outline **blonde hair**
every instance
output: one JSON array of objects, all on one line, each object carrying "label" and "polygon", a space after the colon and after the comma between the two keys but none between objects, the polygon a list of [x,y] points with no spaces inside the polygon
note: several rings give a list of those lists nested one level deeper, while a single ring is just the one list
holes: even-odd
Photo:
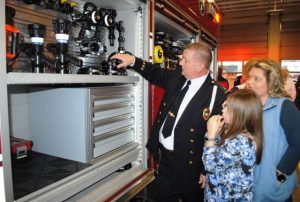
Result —
[{"label": "blonde hair", "polygon": [[282,68],[282,75],[284,82],[286,81],[289,76],[289,72],[287,68]]},{"label": "blonde hair", "polygon": [[282,74],[284,82],[284,88],[287,93],[293,102],[296,98],[297,93],[296,89],[295,84],[291,78],[289,78],[289,72],[287,68],[282,68]]},{"label": "blonde hair", "polygon": [[252,68],[256,68],[260,69],[264,72],[264,76],[266,77],[268,85],[268,92],[271,97],[290,97],[287,93],[284,88],[284,80],[282,74],[282,70],[281,66],[274,61],[270,59],[258,59],[249,67],[248,68],[248,73]]},{"label": "blonde hair", "polygon": [[247,89],[242,89],[236,91],[228,96],[227,101],[227,109],[231,117],[231,123],[229,124],[227,129],[222,136],[220,144],[221,146],[225,141],[225,139],[229,138],[233,138],[241,133],[249,132],[247,133],[253,136],[256,143],[256,162],[259,163],[261,159],[263,140],[263,136],[262,113],[262,106],[261,101],[259,97],[253,90]]},{"label": "blonde hair", "polygon": [[188,44],[185,48],[186,49],[194,51],[194,57],[198,58],[197,59],[202,61],[205,65],[206,69],[209,69],[212,61],[212,51],[210,47],[207,44],[203,43],[190,43],[192,44]]},{"label": "blonde hair", "polygon": [[243,83],[247,80],[248,70],[258,59],[256,58],[252,58],[250,59],[246,62],[242,68],[242,77],[240,83]]}]

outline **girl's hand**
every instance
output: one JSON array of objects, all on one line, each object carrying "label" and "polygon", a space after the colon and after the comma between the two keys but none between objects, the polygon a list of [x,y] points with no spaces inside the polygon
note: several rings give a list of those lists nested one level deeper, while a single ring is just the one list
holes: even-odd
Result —
[{"label": "girl's hand", "polygon": [[220,115],[215,115],[213,116],[208,120],[207,125],[207,137],[211,139],[216,138],[217,136],[221,131],[224,125],[224,121],[222,116]]}]

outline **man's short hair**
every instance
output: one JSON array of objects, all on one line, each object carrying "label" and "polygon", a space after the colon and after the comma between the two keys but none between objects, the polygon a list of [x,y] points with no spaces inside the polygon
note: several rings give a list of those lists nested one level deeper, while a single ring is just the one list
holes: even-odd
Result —
[{"label": "man's short hair", "polygon": [[191,50],[196,52],[195,53],[194,56],[200,61],[204,63],[207,69],[209,69],[212,61],[212,51],[210,47],[207,44],[198,42],[199,43],[192,43],[187,45],[185,49]]}]

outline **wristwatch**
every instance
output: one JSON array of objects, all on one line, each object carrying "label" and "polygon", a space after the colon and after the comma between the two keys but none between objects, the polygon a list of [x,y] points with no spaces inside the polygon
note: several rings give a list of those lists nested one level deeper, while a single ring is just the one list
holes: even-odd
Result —
[{"label": "wristwatch", "polygon": [[276,173],[277,181],[282,183],[285,182],[286,178],[286,175],[276,170]]}]

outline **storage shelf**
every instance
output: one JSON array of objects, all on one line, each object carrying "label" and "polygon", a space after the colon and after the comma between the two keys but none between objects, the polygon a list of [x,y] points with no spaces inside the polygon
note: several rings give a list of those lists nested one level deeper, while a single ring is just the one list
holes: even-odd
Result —
[{"label": "storage shelf", "polygon": [[140,78],[137,76],[119,76],[97,75],[86,75],[68,74],[64,74],[42,73],[39,74],[35,73],[21,73],[11,72],[7,74],[7,83],[8,85],[41,84],[71,84],[94,83],[132,83],[139,82]]},{"label": "storage shelf", "polygon": [[[128,143],[130,144],[121,147],[115,150],[105,154],[95,160],[92,165],[80,171],[68,176],[45,187],[29,194],[15,201],[17,202],[32,201],[64,201],[85,189],[96,183],[99,184],[107,182],[107,180],[102,181],[100,180],[106,177],[109,178],[113,171],[115,171],[124,166],[130,163],[135,161],[138,157],[139,152],[138,143]],[[116,181],[109,180],[110,186],[105,186],[101,188],[106,190],[99,193],[101,197],[108,197],[123,187],[126,182],[131,181],[139,174],[146,171],[137,161],[133,167],[125,172],[117,172],[112,174],[123,175]],[[105,201],[104,199],[100,200],[81,200],[84,201]],[[114,182],[113,187],[110,181]],[[75,201],[74,199],[69,201]]]}]

